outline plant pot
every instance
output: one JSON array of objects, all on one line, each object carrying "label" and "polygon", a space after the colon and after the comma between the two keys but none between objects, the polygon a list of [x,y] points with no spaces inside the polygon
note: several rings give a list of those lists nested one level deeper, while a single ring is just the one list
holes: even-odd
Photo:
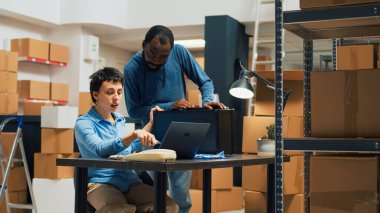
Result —
[{"label": "plant pot", "polygon": [[259,139],[257,140],[258,148],[258,155],[261,156],[268,156],[270,157],[275,156],[275,140],[267,139]]}]

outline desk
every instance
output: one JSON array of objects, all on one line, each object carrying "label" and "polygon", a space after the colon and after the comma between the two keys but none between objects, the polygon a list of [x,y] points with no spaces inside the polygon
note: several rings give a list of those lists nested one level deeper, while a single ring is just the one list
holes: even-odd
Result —
[{"label": "desk", "polygon": [[[119,160],[101,159],[91,159],[75,158],[57,159],[57,166],[72,166],[77,167],[78,177],[76,184],[75,195],[75,213],[86,213],[87,191],[87,170],[89,167],[100,168],[110,168],[136,170],[150,170],[155,172],[155,179],[154,212],[162,213],[165,212],[165,200],[167,185],[167,172],[174,171],[203,169],[203,213],[211,213],[211,168],[237,167],[264,164],[268,164],[267,174],[268,172],[268,193],[267,212],[274,212],[274,169],[275,157],[262,157],[254,155],[247,155],[233,154],[224,159],[202,160],[177,160],[174,162],[154,162],[132,161]],[[291,159],[287,156],[284,156],[283,161],[287,162]]]}]

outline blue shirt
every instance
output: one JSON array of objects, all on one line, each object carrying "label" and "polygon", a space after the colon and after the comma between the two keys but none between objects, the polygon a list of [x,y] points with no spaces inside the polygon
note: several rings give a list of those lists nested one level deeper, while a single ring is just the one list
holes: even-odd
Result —
[{"label": "blue shirt", "polygon": [[174,102],[178,100],[185,99],[185,93],[186,89],[183,74],[187,74],[185,75],[200,87],[199,88],[202,94],[202,100],[203,104],[213,101],[214,86],[211,80],[202,69],[188,50],[181,45],[175,44],[172,49],[164,65],[157,70],[153,70],[149,68],[145,61],[142,51],[136,53],[124,68],[125,86],[124,90],[127,109],[130,117],[136,119],[141,119],[145,125],[149,120],[149,113],[152,108],[157,105],[164,110],[170,110]]},{"label": "blue shirt", "polygon": [[[114,125],[100,116],[92,107],[88,113],[78,118],[75,127],[75,136],[79,149],[80,153],[83,158],[107,158],[111,155],[119,154],[126,155],[142,148],[139,140],[135,140],[129,147],[125,147],[122,143],[121,137],[126,134],[126,129],[125,118],[121,115],[117,113],[113,113],[115,121]],[[88,183],[102,183],[114,186],[122,192],[126,192],[132,183],[141,182],[134,170],[120,170],[105,168],[88,168]]]}]

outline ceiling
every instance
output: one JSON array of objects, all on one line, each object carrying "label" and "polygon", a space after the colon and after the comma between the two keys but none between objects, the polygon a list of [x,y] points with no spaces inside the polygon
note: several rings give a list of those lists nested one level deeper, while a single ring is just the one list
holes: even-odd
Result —
[{"label": "ceiling", "polygon": [[[100,38],[100,43],[127,50],[133,53],[138,51],[141,49],[142,41],[148,28],[140,29],[121,29],[102,25],[86,24],[83,26],[89,29]],[[284,64],[285,69],[301,69],[303,66],[303,40],[299,37],[285,30],[284,31],[284,43],[283,50],[285,51]],[[187,39],[204,39],[204,25],[192,25],[190,26],[182,26],[170,27],[174,34],[176,40]],[[319,55],[331,54],[332,44],[331,40],[319,40],[314,42],[314,68],[319,70]],[[258,40],[274,40],[274,22],[267,22],[260,24]],[[266,43],[264,44],[259,44],[258,49],[259,54],[263,54],[274,58],[274,43]],[[246,34],[253,35],[254,23],[243,23],[246,27]],[[203,49],[189,49],[193,52],[202,53]],[[250,47],[252,48],[253,40],[252,36],[250,38]]]}]

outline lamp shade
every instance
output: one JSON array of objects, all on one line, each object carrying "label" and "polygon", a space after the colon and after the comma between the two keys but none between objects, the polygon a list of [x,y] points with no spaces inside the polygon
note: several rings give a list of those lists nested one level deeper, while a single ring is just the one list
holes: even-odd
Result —
[{"label": "lamp shade", "polygon": [[233,83],[230,88],[229,93],[233,96],[237,98],[244,99],[248,99],[253,97],[254,96],[253,89],[252,85],[249,83],[247,79],[243,78],[241,78]]}]

